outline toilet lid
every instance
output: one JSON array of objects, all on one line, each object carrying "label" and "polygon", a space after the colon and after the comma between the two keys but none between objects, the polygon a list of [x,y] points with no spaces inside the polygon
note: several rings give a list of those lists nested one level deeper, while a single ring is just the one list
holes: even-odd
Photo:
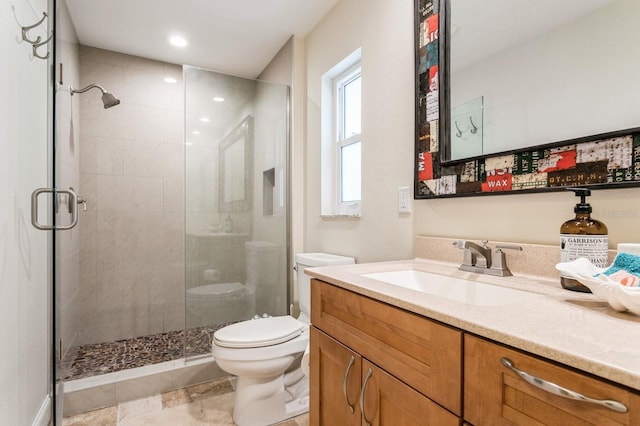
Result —
[{"label": "toilet lid", "polygon": [[188,293],[192,295],[205,296],[214,296],[229,295],[243,292],[246,290],[245,286],[238,282],[233,282],[229,283],[221,283],[211,284],[195,287],[188,290]]},{"label": "toilet lid", "polygon": [[290,340],[298,336],[303,332],[304,324],[290,316],[278,316],[245,321],[222,328],[214,333],[214,343],[219,346],[231,348],[256,348],[279,344]]}]

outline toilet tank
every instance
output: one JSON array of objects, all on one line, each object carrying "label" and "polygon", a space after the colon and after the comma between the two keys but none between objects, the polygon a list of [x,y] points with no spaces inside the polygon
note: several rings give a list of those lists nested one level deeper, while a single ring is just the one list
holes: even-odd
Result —
[{"label": "toilet tank", "polygon": [[269,286],[276,286],[281,282],[280,274],[281,276],[280,246],[271,242],[261,241],[245,241],[246,257],[246,266],[247,284],[251,287],[255,287],[259,284]]},{"label": "toilet tank", "polygon": [[281,246],[270,242],[262,241],[249,241],[245,243],[246,253],[246,285],[255,294],[255,313],[261,315],[265,313],[272,315],[280,315],[287,312],[286,285],[286,281],[284,277],[284,267],[282,261],[284,254]]},{"label": "toilet tank", "polygon": [[295,256],[295,260],[297,269],[298,296],[300,307],[300,315],[299,319],[310,323],[310,277],[303,272],[305,268],[313,267],[339,265],[354,264],[355,258],[325,253],[300,253]]}]

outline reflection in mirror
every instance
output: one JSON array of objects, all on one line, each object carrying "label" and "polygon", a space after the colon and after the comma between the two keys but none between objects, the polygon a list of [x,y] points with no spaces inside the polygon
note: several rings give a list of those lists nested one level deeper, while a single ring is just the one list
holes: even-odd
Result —
[{"label": "reflection in mirror", "polygon": [[242,135],[224,150],[224,202],[227,203],[244,200],[245,196],[245,140]]},{"label": "reflection in mirror", "polygon": [[250,185],[252,170],[251,159],[253,146],[252,139],[252,126],[253,120],[251,116],[247,116],[225,137],[220,144],[219,160],[219,204],[221,212],[245,211],[251,209]]},{"label": "reflection in mirror", "polygon": [[[638,43],[640,32],[637,20],[640,15],[640,2],[635,0],[539,0],[534,2],[527,0],[447,0],[450,27],[445,30],[449,45],[450,72],[447,91],[452,111],[443,111],[441,118],[450,131],[448,140],[440,141],[445,144],[443,161],[452,161],[524,148],[640,126],[640,118],[637,113],[640,108],[640,79],[636,76],[640,59]],[[482,119],[472,120],[478,129],[472,148],[468,150],[469,138],[455,137],[470,126],[469,120],[457,115],[476,99],[482,99],[480,107]]]},{"label": "reflection in mirror", "polygon": [[478,97],[451,110],[451,128],[450,132],[452,140],[451,149],[451,159],[468,158],[482,155],[483,151],[483,97]]}]

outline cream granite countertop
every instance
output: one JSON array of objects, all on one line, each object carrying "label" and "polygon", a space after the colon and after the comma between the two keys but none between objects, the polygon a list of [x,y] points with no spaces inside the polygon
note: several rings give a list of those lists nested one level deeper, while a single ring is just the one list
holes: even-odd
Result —
[{"label": "cream granite countertop", "polygon": [[[556,279],[527,275],[517,275],[510,277],[495,277],[459,271],[454,263],[421,259],[414,260],[306,268],[304,273],[335,285],[430,318],[480,336],[541,356],[615,382],[640,390],[640,317],[630,313],[617,312],[591,294],[573,292],[562,289]],[[408,269],[422,271],[521,290],[539,295],[525,301],[492,306],[480,306],[446,299],[362,276],[364,274],[404,270]]]}]

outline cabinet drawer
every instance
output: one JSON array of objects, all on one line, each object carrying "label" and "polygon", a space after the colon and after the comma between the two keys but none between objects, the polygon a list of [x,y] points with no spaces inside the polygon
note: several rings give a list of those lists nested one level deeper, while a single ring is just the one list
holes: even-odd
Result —
[{"label": "cabinet drawer", "polygon": [[[474,336],[465,335],[465,354],[464,419],[476,425],[640,425],[640,396],[630,390],[570,369],[485,340]],[[626,413],[620,413],[596,404],[564,398],[535,387],[501,362],[502,357],[508,359],[515,368],[532,376],[597,400],[616,400],[629,408]]]},{"label": "cabinet drawer", "polygon": [[457,415],[461,416],[462,339],[462,332],[420,316],[318,280],[312,279],[311,314],[312,324],[325,332],[426,396],[437,402]]}]

